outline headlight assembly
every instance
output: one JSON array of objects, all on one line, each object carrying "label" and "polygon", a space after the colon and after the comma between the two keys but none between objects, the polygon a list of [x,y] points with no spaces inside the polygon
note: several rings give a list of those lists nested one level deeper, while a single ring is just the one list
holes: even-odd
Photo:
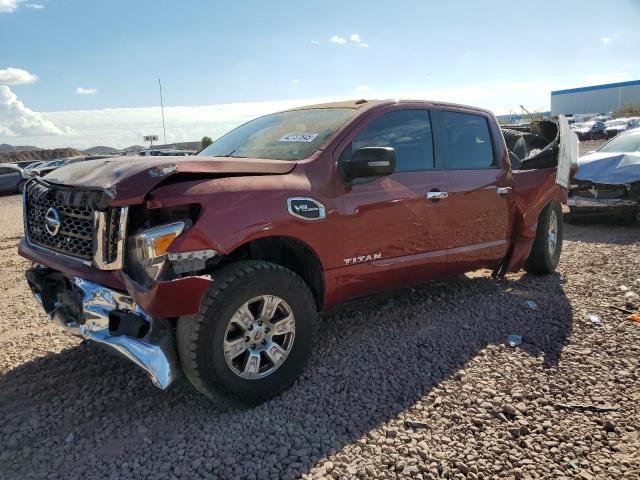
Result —
[{"label": "headlight assembly", "polygon": [[157,226],[143,231],[130,237],[127,242],[127,268],[132,275],[137,280],[142,280],[141,283],[146,284],[158,279],[166,268],[167,252],[170,245],[184,230],[187,226],[186,222],[181,221],[171,223]]}]

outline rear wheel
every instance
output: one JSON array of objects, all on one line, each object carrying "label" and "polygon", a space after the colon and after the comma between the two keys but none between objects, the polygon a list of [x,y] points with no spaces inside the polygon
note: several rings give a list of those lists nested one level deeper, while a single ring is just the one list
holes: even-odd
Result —
[{"label": "rear wheel", "polygon": [[525,264],[525,270],[531,273],[554,273],[559,262],[562,246],[563,234],[562,209],[559,202],[553,201],[546,206],[539,215],[536,236],[531,252]]},{"label": "rear wheel", "polygon": [[258,404],[286,390],[297,379],[307,362],[317,335],[317,316],[314,299],[306,283],[292,271],[275,264],[259,261],[245,261],[229,265],[216,273],[214,282],[204,299],[200,314],[179,318],[177,331],[178,349],[184,372],[195,388],[216,402],[236,406]]}]

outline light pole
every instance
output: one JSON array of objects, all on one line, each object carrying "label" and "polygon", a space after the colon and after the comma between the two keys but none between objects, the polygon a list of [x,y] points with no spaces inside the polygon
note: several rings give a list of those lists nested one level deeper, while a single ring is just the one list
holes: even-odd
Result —
[{"label": "light pole", "polygon": [[163,134],[165,149],[167,146],[166,135],[165,122],[164,113],[163,102],[162,89],[161,82],[160,78],[158,79],[159,85],[160,98],[161,106],[162,117],[163,129]]}]

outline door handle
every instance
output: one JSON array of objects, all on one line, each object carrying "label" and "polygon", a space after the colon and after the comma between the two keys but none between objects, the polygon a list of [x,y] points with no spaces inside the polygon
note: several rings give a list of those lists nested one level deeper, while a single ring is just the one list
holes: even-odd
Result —
[{"label": "door handle", "polygon": [[511,187],[497,187],[496,189],[496,193],[502,196],[503,196],[507,195],[511,193],[512,189]]},{"label": "door handle", "polygon": [[427,192],[426,195],[427,199],[434,201],[440,200],[441,199],[448,198],[448,192],[438,191],[430,191],[432,192]]}]

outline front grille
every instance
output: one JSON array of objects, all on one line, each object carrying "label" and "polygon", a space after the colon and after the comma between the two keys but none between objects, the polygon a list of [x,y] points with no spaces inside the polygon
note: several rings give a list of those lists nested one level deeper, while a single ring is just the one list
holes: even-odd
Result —
[{"label": "front grille", "polygon": [[[26,220],[25,225],[29,241],[51,250],[85,260],[91,260],[93,256],[93,224],[94,210],[81,202],[65,202],[69,197],[61,194],[63,189],[57,189],[34,182],[30,182],[27,186],[25,193]],[[60,225],[55,235],[46,230],[45,217],[52,208],[58,213]]]},{"label": "front grille", "polygon": [[83,190],[50,185],[37,178],[26,185],[24,194],[25,218],[25,234],[30,243],[54,252],[64,254],[84,261],[91,262],[100,269],[107,270],[121,268],[123,253],[122,249],[126,226],[127,208],[109,208],[107,199],[101,191]]}]

